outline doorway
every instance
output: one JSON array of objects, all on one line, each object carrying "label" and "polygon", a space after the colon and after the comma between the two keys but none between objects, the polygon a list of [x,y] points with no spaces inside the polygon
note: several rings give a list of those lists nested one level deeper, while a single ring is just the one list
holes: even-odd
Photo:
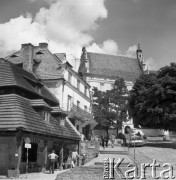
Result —
[{"label": "doorway", "polygon": [[8,163],[7,158],[8,160],[8,155],[7,144],[0,144],[0,175],[6,175],[7,173],[8,167]]}]

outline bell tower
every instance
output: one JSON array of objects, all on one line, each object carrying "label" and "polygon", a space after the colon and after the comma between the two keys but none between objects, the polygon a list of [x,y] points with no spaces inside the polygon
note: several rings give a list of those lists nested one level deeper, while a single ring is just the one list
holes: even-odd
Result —
[{"label": "bell tower", "polygon": [[140,44],[138,44],[138,47],[136,51],[137,59],[140,63],[141,62],[143,61],[143,56],[142,51],[140,47]]},{"label": "bell tower", "polygon": [[143,71],[145,70],[145,67],[146,63],[145,65],[142,51],[142,49],[140,48],[140,44],[138,44],[138,49],[137,47],[136,53],[137,59],[140,64]]}]

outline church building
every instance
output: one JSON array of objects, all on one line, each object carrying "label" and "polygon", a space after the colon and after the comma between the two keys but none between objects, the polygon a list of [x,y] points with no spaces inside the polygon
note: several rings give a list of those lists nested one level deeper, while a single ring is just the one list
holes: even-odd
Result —
[{"label": "church building", "polygon": [[[140,75],[144,73],[145,69],[145,66],[142,51],[140,47],[140,45],[138,45],[138,47],[136,51],[136,58],[134,58],[123,56],[116,56],[112,55],[95,53],[91,52],[87,52],[85,47],[82,48],[82,53],[80,61],[80,64],[78,72],[87,82],[91,87],[91,88],[96,87],[101,91],[104,91],[112,89],[114,83],[117,77],[122,77],[124,80],[126,84],[128,90],[131,90],[136,80]],[[133,122],[130,118],[126,125],[128,124],[129,126],[133,127]]]}]

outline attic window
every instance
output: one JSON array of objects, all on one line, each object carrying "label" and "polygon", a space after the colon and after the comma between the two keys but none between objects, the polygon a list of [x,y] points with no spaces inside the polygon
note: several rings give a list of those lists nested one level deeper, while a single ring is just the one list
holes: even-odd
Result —
[{"label": "attic window", "polygon": [[39,52],[36,52],[36,54],[40,55],[41,54],[45,54],[41,51],[37,51]]},{"label": "attic window", "polygon": [[17,64],[15,65],[21,68],[23,68],[23,63],[18,63],[20,64]]},{"label": "attic window", "polygon": [[49,122],[50,118],[50,112],[48,111],[44,111],[44,117],[45,121]]},{"label": "attic window", "polygon": [[35,88],[38,93],[41,94],[41,88],[38,86],[35,87]]},{"label": "attic window", "polygon": [[65,117],[61,117],[60,121],[60,125],[63,126],[65,126]]},{"label": "attic window", "polygon": [[11,55],[11,57],[18,57],[20,56],[16,54],[12,54],[14,55]]}]

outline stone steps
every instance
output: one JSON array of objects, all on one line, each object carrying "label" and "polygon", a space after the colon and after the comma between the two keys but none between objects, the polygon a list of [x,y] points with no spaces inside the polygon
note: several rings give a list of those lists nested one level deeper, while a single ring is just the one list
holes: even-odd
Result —
[{"label": "stone steps", "polygon": [[101,152],[100,150],[100,154],[121,154],[128,155],[128,151],[106,151],[102,150]]}]

